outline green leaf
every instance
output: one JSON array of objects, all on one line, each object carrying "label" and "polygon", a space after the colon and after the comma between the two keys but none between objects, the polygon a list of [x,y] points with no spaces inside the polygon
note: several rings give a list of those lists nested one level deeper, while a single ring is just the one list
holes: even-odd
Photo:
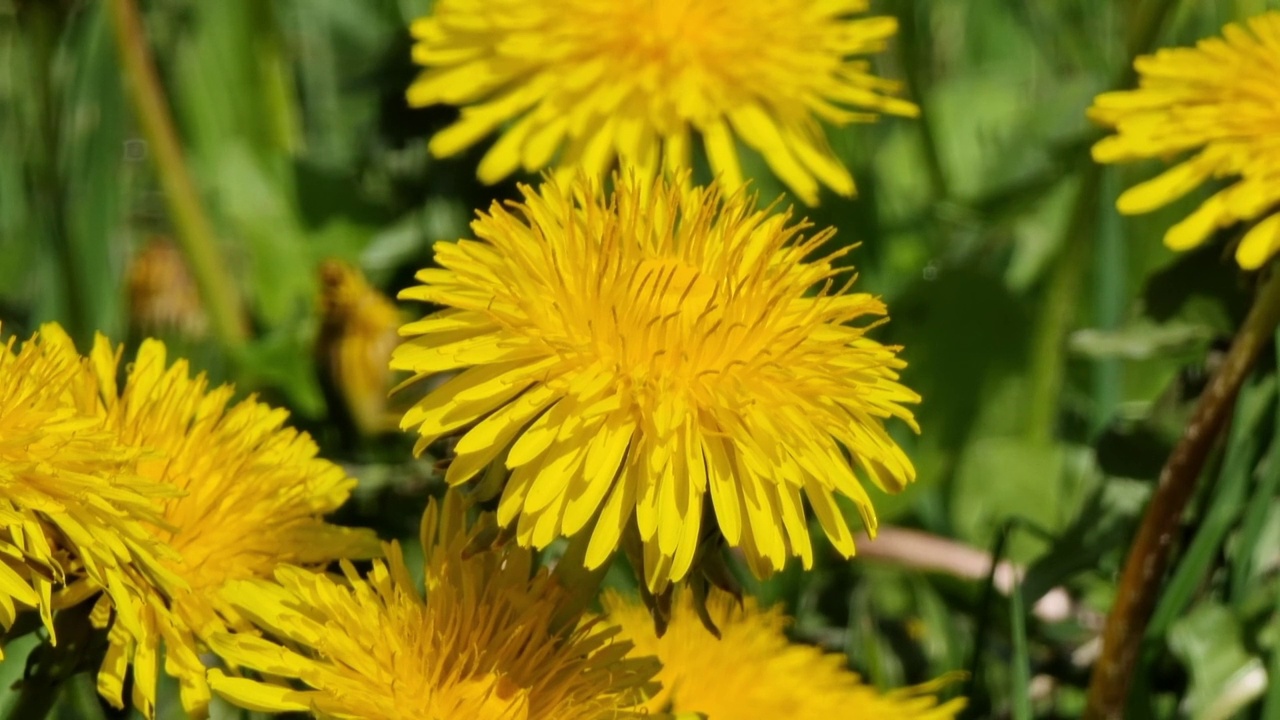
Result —
[{"label": "green leaf", "polygon": [[1194,720],[1226,720],[1261,696],[1266,687],[1267,679],[1261,660],[1245,651],[1241,639],[1241,628],[1236,618],[1230,610],[1220,604],[1206,603],[1197,607],[1171,626],[1169,633],[1170,648],[1191,674],[1191,686],[1182,704],[1184,712]]}]

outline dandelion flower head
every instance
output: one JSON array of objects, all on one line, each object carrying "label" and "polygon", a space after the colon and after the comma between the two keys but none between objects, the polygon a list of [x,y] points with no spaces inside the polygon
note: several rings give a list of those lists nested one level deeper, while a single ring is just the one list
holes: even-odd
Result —
[{"label": "dandelion flower head", "polygon": [[418,452],[442,435],[462,432],[445,478],[452,486],[467,482],[495,460],[510,470],[497,510],[500,525],[514,526],[520,543],[542,548],[558,537],[591,532],[585,562],[594,569],[610,557],[633,518],[643,547],[644,576],[655,593],[688,573],[702,538],[707,498],[727,544],[742,548],[753,571],[764,576],[798,554],[808,568],[814,556],[801,498],[807,498],[827,536],[846,557],[854,552],[853,539],[834,496],[851,497],[871,531],[876,526],[872,505],[852,466],[883,489],[898,490],[915,476],[910,462],[883,425],[894,416],[916,427],[907,405],[919,399],[898,381],[897,348],[880,344],[866,334],[887,312],[875,296],[847,292],[832,255],[812,258],[834,230],[803,236],[808,226],[782,214],[756,210],[755,199],[741,192],[725,198],[715,186],[691,188],[682,180],[649,182],[627,174],[608,197],[583,175],[569,187],[550,180],[536,190],[524,187],[524,202],[493,207],[471,225],[478,239],[436,244],[437,269],[424,270],[399,297],[444,305],[444,309],[401,328],[407,339],[393,354],[393,366],[416,374],[408,383],[439,373],[461,371],[410,408],[401,425],[419,431]]},{"label": "dandelion flower head", "polygon": [[427,68],[407,92],[410,105],[454,104],[464,106],[459,120],[433,137],[429,148],[439,157],[454,155],[511,122],[478,166],[481,181],[493,183],[521,168],[532,172],[554,164],[567,176],[580,169],[601,177],[618,158],[650,177],[664,166],[671,171],[690,166],[694,136],[701,137],[713,172],[732,190],[742,183],[737,140],[758,152],[771,169],[805,204],[817,203],[820,182],[843,196],[853,195],[855,182],[829,146],[822,123],[838,126],[875,119],[877,113],[915,116],[917,107],[893,96],[898,84],[875,76],[866,57],[881,51],[896,29],[895,18],[859,16],[870,4],[865,0],[560,0],[532,3],[515,0],[440,0],[430,16],[413,23],[414,60]]},{"label": "dandelion flower head", "polygon": [[657,668],[652,659],[624,659],[632,645],[615,640],[616,630],[594,621],[557,631],[554,620],[566,593],[545,570],[533,572],[531,552],[511,545],[474,551],[477,538],[494,532],[491,514],[468,527],[460,495],[451,491],[440,507],[433,499],[421,521],[425,560],[426,600],[415,588],[398,547],[393,544],[364,580],[345,562],[345,579],[287,567],[276,570],[277,583],[246,581],[230,585],[226,594],[269,635],[233,634],[216,636],[213,646],[225,659],[280,679],[271,683],[211,671],[211,682],[216,692],[242,707],[265,712],[311,712],[323,718],[414,720],[421,718],[474,718],[478,720],[583,720],[633,717],[618,710],[635,704]]},{"label": "dandelion flower head", "polygon": [[380,550],[373,532],[333,526],[322,519],[345,502],[356,482],[336,465],[316,457],[317,447],[310,437],[284,426],[286,412],[249,399],[230,405],[234,390],[228,385],[209,390],[204,375],[192,377],[185,359],[169,364],[164,343],[150,339],[141,345],[122,389],[116,386],[121,353],[100,335],[90,355],[99,391],[88,409],[104,418],[125,444],[146,451],[137,472],[179,492],[160,503],[161,522],[153,528],[154,535],[176,550],[180,557],[165,564],[187,587],[172,594],[171,606],[145,613],[140,632],[113,624],[109,635],[110,645],[99,676],[99,690],[109,701],[121,706],[124,676],[131,665],[134,673],[133,705],[148,716],[153,712],[159,647],[165,645],[165,671],[180,680],[183,707],[192,715],[204,715],[209,698],[204,666],[197,656],[208,633],[245,625],[233,607],[218,592],[230,580],[271,577],[277,564],[324,565],[338,558],[370,557]]},{"label": "dandelion flower head", "polygon": [[171,240],[162,236],[156,236],[149,239],[131,260],[127,276],[127,292],[130,326],[141,333],[159,335],[174,334],[195,339],[207,337],[208,331],[208,320],[196,285],[181,249]]},{"label": "dandelion flower head", "polygon": [[1126,190],[1118,199],[1118,208],[1125,214],[1144,213],[1167,205],[1212,179],[1231,178],[1235,180],[1200,205],[1192,214],[1168,230],[1164,243],[1173,250],[1187,250],[1203,243],[1216,231],[1238,223],[1258,221],[1245,233],[1235,253],[1241,268],[1258,269],[1280,249],[1280,60],[1280,12],[1268,12],[1243,24],[1227,24],[1221,36],[1200,41],[1196,47],[1164,49],[1134,61],[1141,82],[1138,89],[1100,94],[1089,111],[1090,118],[1116,131],[1093,146],[1093,156],[1098,162],[1113,163],[1192,154],[1157,177]]},{"label": "dandelion flower head", "polygon": [[321,286],[320,309],[321,325],[317,346],[318,360],[335,395],[345,408],[355,428],[366,435],[395,429],[396,417],[387,409],[387,395],[392,383],[392,374],[388,366],[391,353],[398,341],[397,329],[402,322],[399,310],[393,302],[368,282],[358,268],[336,259],[323,261],[320,270]]},{"label": "dandelion flower head", "polygon": [[756,720],[761,718],[879,720],[953,720],[964,706],[963,698],[940,703],[935,695],[951,678],[883,693],[848,669],[846,656],[789,641],[784,631],[791,621],[776,608],[762,611],[750,597],[742,603],[716,588],[707,599],[706,610],[722,636],[718,639],[709,632],[694,607],[693,593],[687,589],[680,591],[667,632],[659,639],[648,609],[641,603],[610,592],[603,597],[607,619],[622,628],[625,636],[635,644],[635,654],[656,656],[663,665],[659,677],[663,690],[647,699],[643,709],[652,714],[671,713],[680,716],[702,715],[709,720]]},{"label": "dandelion flower head", "polygon": [[[11,627],[20,608],[38,608],[46,628],[53,632],[52,611],[77,604],[104,589],[117,608],[118,623],[135,631],[141,628],[141,612],[151,598],[150,586],[177,583],[159,559],[172,557],[165,546],[153,538],[146,525],[159,521],[154,499],[170,494],[168,489],[138,476],[135,471],[141,452],[125,445],[98,419],[77,413],[74,398],[85,394],[86,367],[64,331],[53,324],[45,326],[16,351],[13,338],[0,348],[0,625]],[[142,585],[134,581],[136,577],[148,578]]]}]

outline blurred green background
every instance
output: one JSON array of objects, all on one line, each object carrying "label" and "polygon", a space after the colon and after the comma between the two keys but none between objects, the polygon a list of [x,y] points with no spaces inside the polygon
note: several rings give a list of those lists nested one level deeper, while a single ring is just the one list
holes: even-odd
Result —
[{"label": "blurred green background", "polygon": [[[900,36],[875,63],[879,74],[902,80],[924,116],[832,131],[832,142],[858,179],[859,197],[798,211],[855,244],[860,289],[885,296],[893,318],[878,337],[904,345],[907,384],[921,393],[921,437],[902,436],[921,479],[899,497],[874,496],[887,536],[847,563],[827,549],[813,574],[790,570],[749,590],[795,614],[795,637],[843,651],[870,682],[889,687],[968,669],[969,717],[1078,717],[1099,631],[1138,513],[1196,395],[1247,308],[1254,278],[1240,275],[1225,248],[1240,232],[1232,229],[1202,250],[1175,257],[1159,243],[1165,229],[1208,192],[1147,216],[1123,219],[1112,208],[1120,190],[1155,173],[1157,164],[1101,168],[1090,162],[1088,147],[1099,135],[1083,115],[1095,93],[1132,83],[1130,50],[1189,43],[1280,3],[1071,0],[881,0],[875,9],[901,18]],[[213,377],[282,406],[363,484],[342,522],[369,525],[412,546],[426,493],[439,487],[432,457],[411,462],[405,437],[356,434],[316,348],[322,334],[320,264],[331,257],[354,264],[391,297],[431,260],[430,243],[466,237],[473,210],[516,194],[514,182],[486,188],[473,178],[482,147],[447,161],[428,157],[425,140],[457,115],[451,108],[408,109],[403,97],[413,76],[407,23],[429,11],[430,0],[152,0],[142,3],[145,31],[198,201],[229,269],[223,280],[244,305],[249,341],[234,351],[206,324],[148,326],[129,290],[142,249],[182,234],[125,84],[115,35],[104,0],[0,0],[0,316],[4,335],[24,337],[45,321],[60,321],[85,348],[96,330],[128,342],[159,333]],[[1268,349],[1240,398],[1227,439],[1213,455],[1182,539],[1185,548],[1149,632],[1131,717],[1279,718],[1279,654],[1280,474],[1274,350]],[[11,643],[0,669],[0,710],[33,642],[32,635]],[[89,681],[59,705],[62,717],[124,717],[98,708]],[[745,165],[766,200],[784,190],[756,157]],[[1006,570],[987,577],[990,554],[1027,569],[1021,584]],[[160,716],[182,716],[170,697]]]}]

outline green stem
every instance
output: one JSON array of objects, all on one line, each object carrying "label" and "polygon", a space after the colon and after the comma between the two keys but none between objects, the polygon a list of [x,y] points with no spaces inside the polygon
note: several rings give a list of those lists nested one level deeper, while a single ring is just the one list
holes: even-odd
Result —
[{"label": "green stem", "polygon": [[89,618],[93,603],[85,602],[77,606],[60,611],[54,617],[54,635],[58,639],[55,646],[50,640],[32,650],[27,671],[19,685],[18,698],[7,714],[6,720],[42,720],[49,716],[66,685],[76,677],[89,671],[100,663],[105,647],[105,634],[94,630]]},{"label": "green stem", "polygon": [[1280,273],[1275,266],[1259,291],[1244,323],[1220,367],[1201,396],[1184,431],[1162,471],[1127,558],[1114,602],[1104,629],[1102,651],[1091,677],[1084,720],[1119,720],[1123,715],[1143,638],[1172,556],[1172,544],[1187,504],[1194,492],[1206,459],[1230,411],[1241,385],[1265,343],[1271,339],[1280,323]]},{"label": "green stem", "polygon": [[1063,254],[1054,265],[1042,302],[1033,340],[1026,426],[1026,438],[1032,444],[1048,444],[1054,437],[1060,395],[1066,368],[1065,339],[1074,321],[1078,297],[1092,249],[1088,231],[1096,224],[1101,176],[1101,167],[1091,163],[1084,171],[1074,208],[1063,243]]},{"label": "green stem", "polygon": [[929,110],[930,101],[924,68],[930,67],[932,60],[930,56],[931,45],[927,42],[922,42],[919,36],[920,21],[916,2],[901,3],[899,34],[900,57],[908,96],[920,109],[920,116],[917,123],[927,174],[934,199],[939,200],[949,197],[949,188],[936,134],[931,123],[932,114]]},{"label": "green stem", "polygon": [[66,698],[68,709],[72,711],[74,715],[82,720],[106,720],[106,712],[98,694],[94,675],[90,673],[79,673],[72,678],[67,689]]},{"label": "green stem", "polygon": [[587,569],[585,565],[586,553],[589,544],[590,532],[580,532],[570,539],[563,554],[552,572],[553,577],[568,592],[551,624],[555,631],[570,630],[577,625],[583,614],[597,595],[609,567],[608,561],[596,569]]},{"label": "green stem", "polygon": [[17,4],[18,25],[29,40],[31,80],[27,87],[34,96],[31,100],[33,120],[32,129],[39,139],[38,148],[26,162],[29,181],[39,197],[46,198],[51,202],[34,204],[34,211],[43,226],[42,230],[57,258],[61,294],[66,303],[65,312],[66,329],[78,343],[88,343],[93,330],[90,311],[85,291],[87,283],[83,264],[76,261],[64,214],[70,211],[58,175],[60,139],[60,104],[53,71],[59,38],[67,20],[55,3],[35,2]]},{"label": "green stem", "polygon": [[31,678],[22,682],[17,701],[12,707],[6,720],[43,720],[48,717],[60,694],[60,688],[57,684],[49,682],[41,682]]},{"label": "green stem", "polygon": [[[1026,430],[1026,437],[1031,442],[1047,442],[1053,438],[1060,392],[1065,374],[1065,339],[1072,326],[1078,293],[1089,265],[1091,235],[1095,228],[1102,173],[1102,167],[1090,161],[1083,171],[1079,193],[1059,258],[1050,277],[1033,344]],[[1136,76],[1132,59],[1145,52],[1154,44],[1169,14],[1177,4],[1176,0],[1148,0],[1137,4],[1128,25],[1132,30],[1125,42],[1130,60],[1121,70],[1113,86],[1120,88],[1132,86]]]},{"label": "green stem", "polygon": [[249,334],[232,276],[224,264],[212,225],[207,216],[186,163],[149,47],[138,8],[134,0],[108,0],[122,69],[142,132],[148,144],[176,232],[176,237],[187,258],[215,333],[225,348],[234,351],[243,346]]}]

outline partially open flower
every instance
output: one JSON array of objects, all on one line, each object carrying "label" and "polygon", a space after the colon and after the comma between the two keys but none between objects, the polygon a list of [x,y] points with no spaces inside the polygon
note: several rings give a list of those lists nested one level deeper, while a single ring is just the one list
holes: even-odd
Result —
[{"label": "partially open flower", "polygon": [[396,429],[396,416],[388,410],[388,393],[393,384],[389,362],[391,354],[398,341],[397,329],[403,321],[395,304],[368,282],[357,267],[332,258],[321,263],[320,329],[316,350],[325,385],[342,405],[356,430],[367,436]]}]

